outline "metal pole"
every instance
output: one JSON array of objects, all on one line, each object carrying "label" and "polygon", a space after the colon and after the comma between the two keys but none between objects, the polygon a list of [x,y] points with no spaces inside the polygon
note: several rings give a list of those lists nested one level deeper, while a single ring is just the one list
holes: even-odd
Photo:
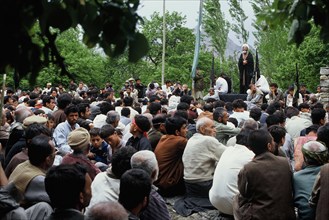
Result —
[{"label": "metal pole", "polygon": [[161,85],[164,85],[165,67],[165,55],[166,39],[166,17],[165,4],[165,0],[163,0],[163,38],[162,42],[163,46],[162,57],[162,70]]}]

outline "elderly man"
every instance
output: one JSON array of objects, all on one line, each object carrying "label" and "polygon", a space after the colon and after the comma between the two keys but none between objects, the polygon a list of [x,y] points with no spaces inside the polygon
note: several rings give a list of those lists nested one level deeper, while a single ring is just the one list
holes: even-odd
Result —
[{"label": "elderly man", "polygon": [[188,141],[182,157],[184,168],[184,179],[186,190],[186,195],[183,199],[176,201],[174,207],[177,212],[186,217],[194,212],[215,208],[210,203],[208,194],[213,182],[213,176],[216,166],[216,164],[219,160],[226,147],[222,144],[214,137],[216,133],[214,122],[208,118],[205,117],[198,120],[196,126],[197,133],[194,134]]},{"label": "elderly man", "polygon": [[112,202],[102,202],[98,203],[91,208],[89,213],[86,217],[87,220],[105,220],[103,219],[110,220],[128,220],[128,214],[124,208],[121,204],[115,201],[110,201]]},{"label": "elderly man", "polygon": [[208,94],[203,97],[203,100],[206,101],[209,99],[218,100],[219,100],[219,94],[218,90],[213,89],[215,88],[211,88],[208,90]]},{"label": "elderly man", "polygon": [[241,130],[242,129],[229,126],[227,124],[229,118],[229,114],[228,113],[225,109],[221,107],[217,107],[213,113],[213,117],[215,125],[216,131],[216,137],[219,142],[225,145],[229,139],[230,138],[237,135]]},{"label": "elderly man", "polygon": [[250,84],[249,89],[247,92],[247,97],[246,102],[248,106],[248,110],[249,110],[256,106],[260,108],[263,103],[263,97],[264,95],[262,91],[258,88],[257,88],[255,84]]},{"label": "elderly man", "polygon": [[[145,210],[141,213],[140,218],[142,220],[151,220],[155,219],[160,220],[167,220],[171,219],[165,202],[162,197],[158,193],[155,186],[153,184],[150,195],[148,205]],[[146,150],[136,152],[131,159],[131,167],[145,170],[149,174],[151,178],[152,185],[154,181],[157,180],[159,170],[157,161],[155,155],[152,151]]]},{"label": "elderly man", "polygon": [[311,208],[308,201],[311,195],[312,189],[317,176],[320,171],[322,165],[328,162],[328,151],[325,145],[319,142],[315,141],[310,141],[305,143],[302,148],[302,152],[304,157],[304,161],[306,165],[305,168],[295,173],[294,174],[294,202],[295,206],[298,210],[298,215],[299,219],[315,219],[315,209]]},{"label": "elderly man", "polygon": [[11,123],[10,133],[6,148],[5,153],[6,156],[10,150],[15,143],[22,137],[24,132],[23,125],[23,121],[28,117],[33,115],[33,113],[31,110],[24,106],[20,106],[22,107],[18,107],[15,112],[15,121],[12,125]]}]

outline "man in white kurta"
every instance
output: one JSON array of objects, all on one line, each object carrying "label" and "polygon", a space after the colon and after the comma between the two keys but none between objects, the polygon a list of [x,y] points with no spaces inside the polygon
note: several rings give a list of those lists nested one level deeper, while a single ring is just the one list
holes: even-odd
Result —
[{"label": "man in white kurta", "polygon": [[237,183],[238,174],[245,164],[251,161],[255,154],[245,146],[247,142],[249,131],[242,131],[236,136],[237,140],[237,144],[233,146],[227,148],[222,155],[216,167],[213,179],[213,184],[209,192],[209,198],[212,205],[218,209],[222,213],[229,215],[233,215],[233,197],[239,193]]}]

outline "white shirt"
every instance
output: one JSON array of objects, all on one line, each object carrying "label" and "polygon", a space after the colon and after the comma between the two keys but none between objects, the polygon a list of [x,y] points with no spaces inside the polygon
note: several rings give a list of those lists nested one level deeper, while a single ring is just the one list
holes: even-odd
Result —
[{"label": "white shirt", "polygon": [[229,215],[233,215],[233,198],[239,193],[237,183],[238,175],[240,171],[244,166],[246,164],[251,161],[255,154],[246,147],[242,145],[236,144],[235,146],[227,148],[222,155],[216,167],[213,179],[213,183],[212,187],[209,192],[209,198],[211,203],[215,207],[221,212]]},{"label": "white shirt", "polygon": [[286,120],[285,129],[286,127],[287,134],[288,132],[293,139],[293,140],[296,138],[300,136],[300,132],[304,129],[312,125],[312,123],[310,120],[302,118],[298,116],[294,116],[289,119]]},{"label": "white shirt", "polygon": [[95,128],[100,128],[104,125],[107,124],[106,121],[107,116],[103,114],[100,114],[96,116],[93,121],[93,124]]},{"label": "white shirt", "polygon": [[116,179],[113,175],[109,169],[107,171],[99,173],[95,178],[92,183],[91,186],[92,195],[89,206],[86,209],[86,214],[87,214],[91,207],[96,204],[101,202],[116,201],[118,200],[120,188],[120,179]]},{"label": "white shirt", "polygon": [[133,119],[136,115],[140,115],[139,114],[136,110],[129,106],[124,107],[126,106],[121,107],[123,106],[117,106],[116,108],[115,106],[115,110],[121,117],[121,112],[122,108],[129,108],[130,110],[130,119]]},{"label": "white shirt", "polygon": [[215,137],[203,135],[199,133],[195,133],[188,141],[186,146],[182,157],[182,161],[184,166],[184,180],[188,182],[201,182],[208,181],[213,179],[213,175],[216,164],[220,158],[222,154],[226,149],[226,147],[218,141]]},{"label": "white shirt", "polygon": [[[294,97],[292,95],[288,94],[286,100],[286,104],[287,108],[289,106],[293,106],[293,99]],[[303,103],[302,95],[299,93],[299,97],[297,101],[298,103],[299,106],[302,102]]]},{"label": "white shirt", "polygon": [[224,78],[220,77],[216,80],[216,84],[214,88],[220,92],[218,93],[225,94],[228,92],[228,86],[227,82]]},{"label": "white shirt", "polygon": [[232,112],[234,113],[229,116],[231,118],[236,118],[238,122],[238,125],[240,125],[240,122],[249,119],[249,113],[250,115],[249,111],[246,111],[242,112]]},{"label": "white shirt", "polygon": [[258,88],[264,93],[269,93],[270,91],[269,85],[267,79],[262,75],[260,75],[260,77],[255,84],[257,88]]}]

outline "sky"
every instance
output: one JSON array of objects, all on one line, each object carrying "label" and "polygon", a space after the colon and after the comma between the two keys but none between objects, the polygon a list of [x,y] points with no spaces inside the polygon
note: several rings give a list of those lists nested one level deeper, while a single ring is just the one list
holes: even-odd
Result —
[{"label": "sky", "polygon": [[[180,12],[181,14],[186,16],[186,26],[189,28],[195,28],[197,24],[198,20],[198,16],[199,10],[200,0],[165,0],[165,5],[166,11],[170,12],[175,11]],[[152,13],[156,11],[162,15],[163,11],[163,0],[141,0],[140,5],[138,10],[138,14],[143,17],[149,18]],[[246,15],[249,16],[245,23],[246,27],[250,31],[249,35],[250,35],[248,42],[251,46],[254,46],[255,37],[252,34],[253,29],[251,25],[252,21],[254,18],[253,10],[248,0],[242,0],[241,3]],[[225,1],[220,1],[221,5],[221,9],[225,16],[228,21],[232,20],[229,14],[228,10],[229,6],[228,5],[227,0],[223,0]],[[241,43],[236,37],[234,32],[230,31],[229,36],[236,44],[240,45]]]}]

